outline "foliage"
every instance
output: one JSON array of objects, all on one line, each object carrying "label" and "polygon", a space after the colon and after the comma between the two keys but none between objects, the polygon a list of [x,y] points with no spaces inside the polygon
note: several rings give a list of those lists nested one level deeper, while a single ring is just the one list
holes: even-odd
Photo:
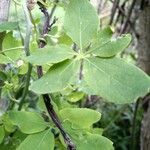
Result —
[{"label": "foliage", "polygon": [[[93,124],[99,121],[102,115],[98,111],[85,108],[80,108],[79,104],[88,95],[97,95],[110,102],[122,104],[135,102],[138,97],[143,96],[149,91],[150,85],[150,80],[148,76],[138,68],[133,65],[128,63],[119,57],[119,53],[129,46],[131,39],[131,35],[127,34],[119,37],[114,37],[111,28],[107,27],[101,31],[99,28],[99,19],[95,10],[88,0],[71,0],[67,3],[63,1],[58,3],[57,10],[66,12],[64,18],[54,13],[54,15],[63,22],[58,22],[53,18],[56,22],[49,32],[44,37],[40,37],[43,19],[40,15],[35,15],[39,13],[38,5],[29,13],[25,8],[22,16],[26,20],[18,20],[22,27],[18,29],[18,23],[12,22],[5,23],[0,24],[0,31],[6,31],[6,35],[2,44],[2,49],[0,55],[0,64],[3,64],[3,71],[0,72],[0,79],[3,83],[1,87],[1,99],[5,99],[6,103],[0,99],[0,108],[3,110],[0,115],[0,149],[16,149],[20,150],[33,149],[42,149],[46,150],[51,149],[66,149],[66,144],[62,133],[48,116],[49,111],[43,105],[43,100],[40,95],[44,95],[50,93],[54,110],[57,114],[64,129],[70,136],[76,146],[77,150],[82,150],[91,149],[98,150],[102,149],[109,150],[113,150],[113,143],[108,139],[102,135],[101,129],[94,128]],[[38,4],[46,9],[54,9],[55,3],[49,2],[45,3],[38,0]],[[29,39],[22,41],[30,35],[26,31],[30,32],[28,29],[30,25],[28,18],[30,19],[34,27],[32,31],[32,35],[29,46],[28,44]],[[43,66],[44,75],[39,79],[37,79],[36,66]],[[44,41],[48,46],[38,48],[39,41]],[[31,52],[30,56],[24,55],[29,53],[29,48]],[[10,147],[12,141],[14,147]],[[19,5],[15,3],[16,7],[20,7]],[[20,3],[21,7],[25,4]],[[20,40],[20,34],[23,39]],[[27,26],[23,25],[27,22]],[[58,119],[53,113],[55,118]],[[29,83],[30,85],[28,90]]]}]

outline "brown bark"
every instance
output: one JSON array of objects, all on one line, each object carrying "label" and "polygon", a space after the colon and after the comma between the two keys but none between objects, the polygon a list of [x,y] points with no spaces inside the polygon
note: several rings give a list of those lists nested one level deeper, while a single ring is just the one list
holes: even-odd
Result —
[{"label": "brown bark", "polygon": [[[141,7],[142,9],[139,15],[138,32],[139,36],[137,48],[138,52],[138,66],[142,69],[149,75],[150,75],[150,2],[148,5],[148,1],[145,0],[146,4]],[[150,150],[150,95],[147,95],[143,100],[144,106],[144,111],[142,123],[141,128],[141,134],[140,138],[141,146],[141,150]]]},{"label": "brown bark", "polygon": [[139,36],[137,50],[138,48],[138,54],[139,58],[138,59],[138,63],[139,67],[143,69],[146,73],[150,75],[150,5],[149,7],[145,7],[140,14],[139,19],[139,27],[138,31]]}]

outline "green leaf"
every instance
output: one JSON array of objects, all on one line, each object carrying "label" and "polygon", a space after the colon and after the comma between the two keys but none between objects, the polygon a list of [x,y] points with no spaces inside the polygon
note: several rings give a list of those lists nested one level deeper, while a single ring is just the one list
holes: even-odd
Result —
[{"label": "green leaf", "polygon": [[45,131],[38,133],[30,135],[23,141],[17,149],[18,150],[54,150],[54,146],[55,142],[54,140],[54,136],[50,130],[45,130]]},{"label": "green leaf", "polygon": [[10,111],[9,113],[9,117],[14,125],[18,126],[20,128],[21,132],[28,134],[30,134],[43,131],[48,125],[41,116],[37,113],[32,112],[20,111]]},{"label": "green leaf", "polygon": [[113,145],[113,143],[108,139],[100,135],[96,134],[86,134],[88,135],[81,137],[83,138],[78,139],[76,143],[77,146],[77,150],[93,150],[91,149],[96,150],[114,150]]},{"label": "green leaf", "polygon": [[84,108],[66,108],[61,110],[60,111],[60,115],[63,120],[63,121],[67,120],[76,125],[82,128],[87,128],[91,126],[92,126],[93,123],[95,123],[100,120],[101,116],[102,115],[98,112],[90,109]]},{"label": "green leaf", "polygon": [[82,92],[73,92],[67,96],[68,101],[71,102],[77,102],[81,100],[84,96],[84,93]]},{"label": "green leaf", "polygon": [[122,51],[129,46],[130,43],[132,38],[130,34],[125,34],[127,35],[124,35],[120,37],[119,37],[116,39],[113,38],[109,40],[109,41],[103,44],[99,43],[101,44],[97,44],[97,46],[96,46],[92,49],[90,50],[94,52],[91,52],[98,56],[103,57],[109,57],[113,56]]},{"label": "green leaf", "polygon": [[2,143],[5,136],[5,134],[4,127],[2,126],[0,126],[0,145]]},{"label": "green leaf", "polygon": [[27,57],[27,59],[30,63],[38,65],[42,65],[50,63],[57,63],[63,61],[63,60],[72,58],[75,54],[75,53],[70,47],[63,45],[58,45],[56,46],[48,46],[42,49],[37,49],[34,53],[33,52],[31,56]]},{"label": "green leaf", "polygon": [[120,103],[130,103],[135,101],[138,97],[143,96],[147,93],[149,92],[150,86],[150,78],[142,71],[138,68],[118,58],[104,59],[96,57],[95,57],[87,59],[84,63],[84,68],[83,72],[84,76],[84,80],[85,84],[81,90],[88,92],[89,92],[89,90],[93,93],[91,94],[99,95],[104,98],[111,102]]},{"label": "green leaf", "polygon": [[16,22],[3,22],[5,23],[0,23],[0,32],[2,32],[8,30],[14,30],[18,28],[18,23]]},{"label": "green leaf", "polygon": [[71,0],[67,8],[65,16],[64,27],[66,31],[66,32],[72,39],[80,48],[81,49],[85,48],[90,42],[92,38],[93,39],[96,36],[99,24],[99,20],[95,10],[91,4],[90,4],[88,0]]},{"label": "green leaf", "polygon": [[12,62],[12,60],[6,56],[2,54],[0,54],[0,64],[7,64]]},{"label": "green leaf", "polygon": [[75,77],[79,68],[79,63],[77,61],[73,60],[66,60],[66,61],[53,65],[47,73],[40,79],[32,83],[30,87],[30,90],[34,91],[36,93],[43,94],[48,93],[52,93],[61,91],[69,85],[72,79],[73,78]]},{"label": "green leaf", "polygon": [[[11,49],[14,48],[19,47],[21,46],[21,42],[14,37],[13,38],[13,34],[12,32],[8,32],[5,37],[3,41],[3,45],[2,43],[3,47],[2,50],[4,50],[4,54],[8,57],[15,61],[16,60],[20,58],[22,53],[22,49],[21,48],[15,49]],[[10,49],[12,50],[9,50]]]}]

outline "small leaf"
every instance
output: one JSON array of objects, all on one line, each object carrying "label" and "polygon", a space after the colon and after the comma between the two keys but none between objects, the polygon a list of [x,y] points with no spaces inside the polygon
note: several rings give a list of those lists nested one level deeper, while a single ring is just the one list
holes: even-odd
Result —
[{"label": "small leaf", "polygon": [[5,136],[5,131],[3,126],[0,126],[0,145],[2,143]]},{"label": "small leaf", "polygon": [[54,146],[55,142],[54,140],[54,136],[50,130],[45,130],[45,131],[38,133],[30,135],[23,141],[17,149],[18,150],[54,150]]},{"label": "small leaf", "polygon": [[18,23],[16,22],[3,22],[5,23],[0,23],[0,32],[2,32],[8,30],[14,30],[18,28]]},{"label": "small leaf", "polygon": [[80,90],[86,91],[84,92],[90,91],[95,95],[99,95],[104,98],[111,102],[120,103],[130,103],[135,101],[138,97],[143,96],[147,93],[149,92],[150,86],[150,78],[142,71],[138,68],[128,63],[127,63],[121,59],[117,58],[104,59],[96,57],[91,58],[87,59],[86,60],[84,64],[84,68],[83,72],[84,76],[83,81],[85,82],[85,86],[84,88]]},{"label": "small leaf", "polygon": [[70,47],[63,45],[59,45],[55,46],[48,46],[42,49],[39,49],[32,54],[31,56],[27,57],[27,60],[31,63],[38,65],[42,65],[50,63],[57,63],[62,61],[68,59],[72,58],[75,54],[75,53]]},{"label": "small leaf", "polygon": [[9,113],[9,117],[14,125],[18,126],[20,128],[21,132],[28,134],[30,134],[43,131],[48,125],[41,116],[37,113],[32,112],[20,111],[10,111]]},{"label": "small leaf", "polygon": [[87,128],[91,126],[92,126],[93,123],[95,123],[100,120],[101,116],[102,115],[98,112],[90,109],[84,108],[66,108],[61,110],[60,111],[60,115],[63,120],[63,121],[67,120],[76,125],[82,128]]},{"label": "small leaf", "polygon": [[129,46],[130,43],[132,38],[130,34],[125,34],[127,35],[124,35],[120,37],[119,37],[116,39],[112,39],[107,42],[103,44],[99,43],[98,45],[93,48],[93,52],[92,53],[98,56],[103,57],[111,57],[122,51]]},{"label": "small leaf", "polygon": [[99,20],[95,10],[91,4],[90,4],[88,0],[71,0],[67,8],[65,16],[64,27],[66,31],[66,32],[72,39],[80,48],[81,49],[86,47],[94,37],[95,36],[96,36],[99,24]]},{"label": "small leaf", "polygon": [[66,61],[53,65],[47,73],[40,79],[32,83],[30,87],[30,90],[34,91],[36,93],[43,94],[48,93],[52,93],[61,91],[69,85],[71,81],[71,79],[75,77],[79,68],[79,63],[77,61],[73,60],[66,60]]},{"label": "small leaf", "polygon": [[84,93],[82,92],[74,92],[72,93],[67,96],[68,101],[73,102],[78,102],[79,101],[84,97]]}]

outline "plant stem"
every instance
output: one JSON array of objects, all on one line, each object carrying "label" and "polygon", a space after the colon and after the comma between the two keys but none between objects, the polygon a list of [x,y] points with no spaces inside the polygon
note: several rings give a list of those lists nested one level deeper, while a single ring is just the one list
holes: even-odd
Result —
[{"label": "plant stem", "polygon": [[[32,25],[30,19],[29,12],[25,3],[22,7],[23,7],[24,13],[26,18],[27,26],[25,41],[24,44],[25,42],[24,49],[27,57],[28,56],[30,55],[29,45],[30,43],[30,38],[32,29]],[[27,89],[29,89],[30,79],[32,70],[32,66],[29,62],[28,65],[28,69],[26,82],[22,97],[20,101],[20,103],[18,109],[20,111],[22,109],[24,102],[29,90]]]},{"label": "plant stem", "polygon": [[[69,150],[76,150],[76,148],[70,137],[65,131],[62,126],[60,121],[56,113],[53,108],[53,105],[51,103],[51,97],[47,94],[43,94],[42,96],[44,100],[45,105],[50,116],[52,120],[56,126],[60,131],[64,139],[65,144],[66,142],[67,148]],[[50,26],[50,21],[52,18],[54,12],[56,8],[56,4],[58,3],[58,0],[56,2],[56,3],[52,9],[51,13],[49,14],[47,10],[44,5],[38,2],[39,7],[40,5],[41,13],[42,11],[45,17],[45,22],[43,27],[42,38],[44,38],[45,34],[47,34],[48,33],[50,29],[49,30]],[[38,66],[37,69],[37,73],[39,78],[41,78],[43,75],[43,71],[42,66]],[[46,44],[43,40],[40,40],[39,44],[39,48],[43,48]]]},{"label": "plant stem", "polygon": [[137,114],[140,102],[141,98],[139,98],[135,104],[134,114],[133,119],[132,125],[132,129],[131,142],[131,149],[134,150],[135,150],[136,138],[135,140],[136,130],[136,122]]}]

